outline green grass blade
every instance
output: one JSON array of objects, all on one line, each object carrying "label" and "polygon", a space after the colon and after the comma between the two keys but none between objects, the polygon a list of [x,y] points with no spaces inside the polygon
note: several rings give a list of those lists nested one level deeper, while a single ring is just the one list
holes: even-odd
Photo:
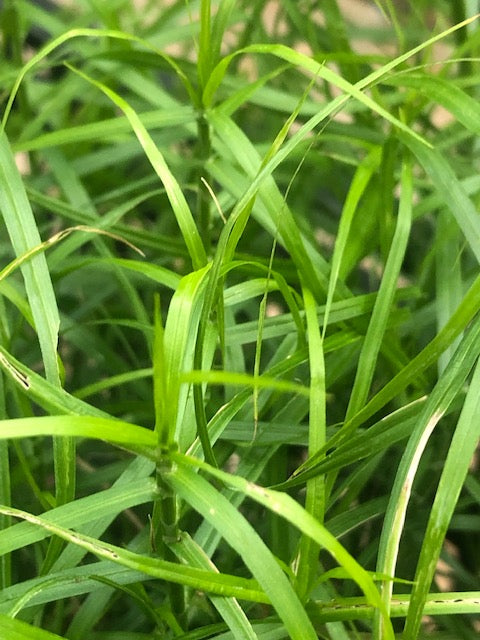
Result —
[{"label": "green grass blade", "polygon": [[316,60],[281,44],[266,44],[264,45],[251,45],[228,56],[222,60],[212,72],[208,83],[204,90],[203,99],[205,105],[211,105],[216,90],[220,83],[231,60],[237,55],[254,53],[272,55],[304,69],[337,87],[346,94],[339,104],[346,101],[349,97],[353,97],[369,109],[377,113],[389,122],[418,140],[424,143],[423,139],[403,123],[393,116],[360,90],[368,83],[364,82],[353,85],[343,78],[325,66],[321,66]]},{"label": "green grass blade", "polygon": [[166,418],[166,404],[168,400],[167,389],[168,385],[167,380],[167,371],[165,359],[165,352],[164,329],[161,316],[160,305],[160,299],[157,293],[154,305],[154,333],[153,356],[153,395],[155,415],[155,430],[159,438],[159,444],[164,447],[168,448],[172,440],[172,433],[168,426],[168,421]]},{"label": "green grass blade", "polygon": [[88,385],[76,390],[74,393],[75,398],[83,399],[89,396],[97,394],[108,389],[111,389],[120,385],[129,383],[140,379],[153,377],[153,369],[150,367],[138,370],[131,371],[106,378]]},{"label": "green grass blade", "polygon": [[[199,468],[223,482],[227,486],[232,487],[284,518],[305,534],[310,536],[314,541],[328,551],[332,556],[347,572],[363,591],[368,601],[380,610],[385,626],[385,640],[393,640],[393,631],[387,614],[377,589],[369,575],[354,559],[329,531],[287,494],[262,487],[236,475],[229,474],[198,460],[174,452],[172,456],[179,466]],[[183,490],[183,494],[186,500],[193,490],[199,476],[195,474],[189,474],[192,484]],[[218,516],[218,511],[214,510],[214,514],[210,514],[211,504],[216,504],[215,501],[202,507],[202,513],[207,520],[211,520],[213,516]],[[174,485],[179,488],[178,482]],[[225,526],[231,526],[230,522]]]},{"label": "green grass blade", "polygon": [[[434,616],[469,614],[476,615],[480,612],[480,592],[463,592],[452,592],[430,593],[427,599],[424,611],[425,615]],[[374,612],[372,607],[365,603],[364,599],[358,598],[346,598],[331,604],[317,601],[311,609],[312,618],[319,624],[332,620],[347,620],[352,619],[352,607],[357,608],[356,616],[366,620],[370,620]],[[410,594],[396,594],[391,602],[391,618],[402,618],[406,616],[411,598]],[[447,638],[453,640],[459,636],[453,635],[442,636],[434,634],[436,638]],[[418,636],[423,640],[433,635],[431,634]]]},{"label": "green grass blade", "polygon": [[[304,299],[309,351],[310,379],[309,434],[308,452],[310,456],[314,454],[326,444],[326,402],[325,379],[325,366],[323,348],[323,343],[317,318],[317,312],[314,299],[308,289],[304,289]],[[298,553],[297,590],[302,601],[306,600],[315,581],[318,570],[319,546],[307,535],[302,535]],[[325,479],[322,475],[307,482],[306,490],[305,509],[321,524],[324,520],[326,500],[325,491]]]},{"label": "green grass blade", "polygon": [[353,218],[357,209],[359,202],[373,175],[377,170],[380,164],[381,154],[379,148],[374,148],[359,166],[356,172],[344,204],[336,240],[334,252],[332,259],[331,271],[325,307],[325,314],[323,328],[323,335],[324,337],[328,324],[330,308],[334,297],[341,266],[346,249],[349,234],[351,229]]},{"label": "green grass blade", "polygon": [[[345,423],[339,431],[330,441],[330,446],[334,446],[348,438],[351,433],[359,426],[384,406],[396,395],[405,389],[407,385],[429,367],[436,363],[439,357],[466,328],[480,308],[480,277],[478,277],[467,292],[455,312],[445,326],[419,354],[414,358],[363,407],[350,421]],[[293,476],[295,485],[302,477],[304,481],[316,474],[316,460],[314,456],[298,468]]]},{"label": "green grass blade", "polygon": [[162,266],[146,262],[132,260],[119,258],[107,258],[105,261],[135,272],[140,273],[146,277],[174,291],[176,290],[181,280],[181,276]]},{"label": "green grass blade", "polygon": [[[113,141],[119,135],[131,131],[131,125],[126,117],[122,116],[65,128],[41,134],[34,138],[17,140],[13,145],[13,151],[36,151],[52,147],[84,142],[93,142],[100,139],[107,141],[111,138]],[[194,110],[189,106],[179,106],[174,110],[150,111],[139,114],[139,118],[147,130],[151,131],[160,128],[187,125],[193,123],[195,119]]]},{"label": "green grass blade", "polygon": [[[234,252],[244,228],[249,218],[253,204],[254,198],[250,198],[242,209],[237,206],[232,213],[221,231],[217,244],[217,248],[212,262],[199,323],[198,335],[196,343],[193,363],[195,370],[201,370],[204,365],[204,346],[211,314],[223,284],[222,266],[232,260]],[[195,385],[193,391],[196,421],[198,433],[205,458],[214,467],[216,463],[207,427],[207,421],[202,387]],[[224,342],[223,331],[220,330],[222,343]],[[221,312],[221,301],[217,307]]]},{"label": "green grass blade", "polygon": [[443,468],[423,541],[415,575],[415,581],[412,593],[404,631],[405,640],[412,640],[417,637],[430,586],[432,582],[446,533],[472,458],[479,441],[480,429],[478,418],[480,414],[480,396],[478,392],[480,384],[480,365],[478,361],[476,366]]},{"label": "green grass blade", "polygon": [[480,133],[480,106],[477,101],[460,88],[451,80],[447,80],[443,78],[425,73],[405,72],[385,79],[386,84],[397,86],[404,86],[415,89],[427,98],[440,104],[452,114],[458,122],[477,135]]},{"label": "green grass blade", "polygon": [[230,16],[235,7],[235,0],[221,0],[216,9],[216,12],[212,22],[210,43],[211,51],[212,67],[217,64],[221,53],[221,47]]},{"label": "green grass blade", "polygon": [[139,446],[146,452],[150,449],[149,457],[153,455],[157,442],[154,432],[148,429],[118,420],[89,416],[81,416],[70,415],[66,416],[44,416],[40,417],[11,419],[2,421],[0,433],[0,439],[19,438],[48,435],[95,438],[122,445],[126,448],[136,451]]},{"label": "green grass blade", "polygon": [[76,398],[61,388],[51,383],[16,359],[5,349],[0,345],[0,366],[4,372],[16,385],[21,390],[46,411],[52,414],[64,413],[78,415],[91,415],[101,417],[109,417],[108,414]]},{"label": "green grass blade", "polygon": [[198,384],[205,382],[212,384],[239,386],[249,386],[254,388],[271,389],[281,392],[286,392],[298,394],[306,397],[310,397],[310,389],[307,387],[294,382],[290,382],[286,380],[278,380],[265,375],[256,376],[247,374],[223,371],[203,371],[191,370],[181,374],[180,379],[182,382],[186,382]]},{"label": "green grass blade", "polygon": [[[8,443],[4,441],[0,443],[0,499],[2,503],[10,505],[12,499],[10,474],[11,470],[9,458]],[[0,559],[0,593],[5,589],[11,585],[11,558],[10,554],[3,554]],[[0,532],[11,525],[11,519],[2,515],[0,518]],[[0,382],[0,390],[3,395],[3,379]]]},{"label": "green grass blade", "polygon": [[[0,602],[1,614],[12,610],[18,602],[29,594],[28,605],[35,606],[65,598],[91,594],[95,598],[99,597],[100,584],[91,577],[93,568],[91,563],[62,571],[50,573],[52,579],[43,577],[30,579],[11,587],[3,592]],[[93,564],[95,573],[114,580],[120,584],[128,584],[149,579],[146,575],[122,567],[106,561],[98,561]]]},{"label": "green grass blade", "polygon": [[[21,268],[36,330],[39,341],[47,380],[56,386],[61,387],[59,363],[57,356],[58,334],[60,322],[55,295],[45,257],[41,252],[22,264]],[[0,208],[17,257],[23,256],[42,243],[31,208],[5,132],[2,130],[0,137]],[[75,492],[75,448],[73,440],[66,438],[59,439],[54,438],[54,446],[56,498],[59,505],[73,499]]]},{"label": "green grass blade", "polygon": [[7,102],[2,120],[2,130],[5,128],[12,106],[21,84],[26,75],[49,55],[64,43],[76,38],[99,38],[104,37],[121,40],[136,42],[154,51],[156,55],[162,58],[170,65],[185,84],[190,96],[195,96],[194,92],[187,78],[173,59],[154,47],[144,40],[133,35],[121,31],[83,28],[79,28],[70,30],[49,42],[23,66],[18,75]]},{"label": "green grass blade", "polygon": [[196,434],[190,434],[182,420],[187,390],[181,388],[183,372],[192,366],[193,351],[201,316],[204,300],[205,290],[209,284],[210,263],[203,269],[189,274],[182,279],[171,301],[164,331],[165,371],[166,400],[165,405],[166,413],[164,417],[165,427],[171,433],[166,440],[180,442],[182,447],[189,446]]},{"label": "green grass blade", "polygon": [[[374,1],[355,14],[346,0],[324,2],[203,0],[134,1],[79,0],[52,11],[33,0],[0,0],[0,82],[5,89],[1,116],[8,147],[0,151],[25,194],[10,226],[21,237],[38,233],[25,251],[15,248],[2,206],[15,185],[0,166],[0,503],[0,613],[14,620],[6,640],[50,633],[74,640],[146,640],[152,637],[229,640],[382,637],[427,638],[430,630],[422,616],[435,616],[437,640],[474,638],[480,593],[474,590],[480,485],[467,461],[479,436],[475,392],[480,382],[480,229],[476,207],[480,198],[478,89],[480,49],[476,0],[454,3]],[[52,326],[48,370],[24,270],[40,259],[49,269],[38,273],[38,293],[54,284]],[[438,593],[444,560],[456,592]],[[133,260],[127,243],[143,250],[142,260]],[[100,235],[70,234],[72,227]],[[23,205],[35,213],[27,225]]]},{"label": "green grass blade", "polygon": [[[351,321],[368,313],[373,309],[377,295],[377,293],[354,296],[333,302],[330,311],[330,325],[338,324],[344,321]],[[265,319],[263,334],[264,339],[282,336],[299,330],[299,322],[289,313]],[[255,341],[258,330],[258,321],[250,321],[227,328],[226,337],[227,344],[245,344]],[[399,289],[395,295],[395,302],[408,299],[413,299],[417,296],[414,290]],[[325,305],[317,307],[318,320],[320,324],[324,321]],[[299,311],[300,321],[304,316],[303,311]]]},{"label": "green grass blade", "polygon": [[212,58],[211,27],[211,4],[210,0],[201,0],[200,7],[200,28],[198,48],[197,66],[200,88],[203,88],[208,80],[214,62]]},{"label": "green grass blade", "polygon": [[[400,538],[402,534],[410,495],[419,463],[432,432],[463,385],[480,352],[480,317],[477,317],[452,358],[428,399],[409,440],[396,475],[385,517],[379,547],[377,571],[394,576]],[[386,607],[390,601],[392,584],[388,583],[383,585],[383,599]],[[381,621],[379,620],[375,629],[377,638],[382,638]]]},{"label": "green grass blade", "polygon": [[[174,560],[174,555],[166,540],[178,537],[178,514],[176,497],[165,484],[163,477],[164,471],[169,469],[171,463],[168,457],[168,452],[171,447],[177,446],[174,439],[175,431],[175,425],[178,409],[178,396],[179,384],[175,381],[175,390],[170,387],[172,374],[178,377],[178,371],[175,367],[172,371],[167,365],[165,333],[163,326],[160,308],[160,299],[157,293],[154,302],[154,351],[153,355],[154,385],[153,394],[155,417],[155,429],[158,439],[158,443],[156,463],[156,478],[157,490],[161,498],[154,504],[151,525],[151,542],[153,550],[166,560]],[[183,588],[172,584],[169,588],[169,603],[176,619],[181,620],[185,611],[185,594]],[[183,356],[185,350],[181,342],[173,340],[173,344],[169,344],[172,353],[179,352]],[[182,286],[187,278],[192,281],[192,276],[197,274],[191,274],[180,283],[175,297],[178,298],[184,288]],[[186,326],[189,326],[190,314],[187,310],[186,317]],[[169,404],[173,404],[173,415],[166,409]],[[169,310],[173,313],[175,305],[173,299]],[[177,367],[182,368],[183,363],[180,359]],[[180,330],[180,340],[186,339]],[[187,297],[186,302],[191,304],[192,300]]]},{"label": "green grass blade", "polygon": [[[258,637],[243,610],[237,600],[231,598],[227,599],[212,595],[210,595],[210,600],[225,621],[232,633],[233,637],[238,640],[257,640]],[[207,569],[212,571],[218,573],[218,569],[205,552],[191,537],[182,532],[180,542],[172,544],[172,549],[182,562],[195,567]]]},{"label": "green grass blade", "polygon": [[217,529],[228,543],[240,554],[244,562],[262,587],[285,626],[292,640],[316,640],[317,636],[311,623],[292,586],[265,544],[251,526],[235,508],[216,490],[205,480],[191,469],[183,466],[172,469],[166,479],[177,493]]},{"label": "green grass blade", "polygon": [[[249,178],[248,188],[236,204],[231,216],[240,216],[241,212],[252,206],[253,200],[258,192],[267,208],[267,216],[262,216],[260,221],[274,235],[277,229],[281,242],[288,250],[300,271],[307,286],[319,297],[322,290],[317,273],[305,246],[305,242],[300,232],[291,212],[277,186],[271,177],[271,173],[275,167],[271,165],[280,154],[280,150],[262,169],[262,160],[254,146],[236,124],[221,111],[217,110],[208,114],[209,119],[216,134],[227,144],[233,148],[239,162]],[[229,251],[231,254],[239,239],[232,231],[233,240],[229,244]],[[298,140],[296,133],[293,137]]]},{"label": "green grass blade", "polygon": [[199,269],[205,265],[207,261],[205,250],[196,225],[186,199],[177,181],[168,166],[162,154],[155,144],[136,111],[120,96],[110,88],[71,66],[67,65],[73,71],[88,82],[102,91],[116,106],[120,108],[127,118],[153,168],[163,183],[178,224],[187,247],[195,270]]},{"label": "green grass blade", "polygon": [[[45,257],[41,254],[37,254],[30,260],[22,264],[21,269],[41,348],[46,375],[50,381],[60,385],[59,371],[57,357],[58,332],[60,321],[54,292]],[[2,133],[0,139],[0,209],[6,225],[17,257],[22,256],[42,243],[33,213],[27,197],[23,183],[15,162],[6,134]]]},{"label": "green grass blade", "polygon": [[[321,475],[333,471],[338,471],[348,465],[356,463],[363,459],[385,451],[390,446],[406,438],[411,434],[420,411],[427,397],[423,397],[390,414],[360,433],[354,435],[335,449],[325,457],[326,450],[331,447],[331,440],[327,441],[326,445],[320,449],[320,453],[324,456],[322,461],[320,455],[315,456],[318,461],[312,469],[312,475]],[[301,474],[299,477],[293,480],[288,480],[277,488],[286,488],[301,484],[304,482]]]},{"label": "green grass blade", "polygon": [[[460,248],[461,232],[448,210],[442,210],[438,214],[436,264],[436,288],[437,298],[436,311],[438,328],[442,329],[461,301],[462,285],[462,267],[460,257]],[[441,356],[438,363],[439,372],[442,372],[453,354],[461,338],[461,334]]]},{"label": "green grass blade", "polygon": [[268,598],[259,588],[255,581],[236,577],[226,574],[218,574],[205,570],[169,562],[135,553],[119,547],[62,527],[47,520],[24,511],[0,505],[0,513],[21,519],[84,549],[100,558],[105,559],[136,571],[140,571],[152,577],[215,593],[224,596],[231,596],[258,602],[268,602]]},{"label": "green grass blade", "polygon": [[425,147],[410,137],[404,136],[399,132],[400,138],[411,150],[417,158],[427,174],[431,179],[434,186],[456,221],[462,231],[466,241],[479,263],[480,261],[480,221],[476,207],[466,193],[445,156],[439,150]]},{"label": "green grass blade", "polygon": [[413,187],[411,163],[405,160],[402,167],[401,186],[401,194],[397,222],[384,272],[360,356],[353,387],[346,415],[347,420],[359,412],[366,403],[374,373],[378,355],[385,334],[393,300],[410,233],[412,214],[412,201]]},{"label": "green grass blade", "polygon": [[[266,287],[261,300],[259,308],[258,333],[256,343],[254,365],[254,376],[258,377],[260,370],[262,351],[263,331],[266,314],[268,295],[268,286],[272,275],[273,263],[277,246],[278,224],[278,219],[282,214],[281,209],[277,215],[275,234],[273,241],[268,265]],[[274,156],[283,143],[290,131],[313,84],[313,80],[304,92],[294,110],[280,129],[271,145],[262,162],[262,166],[268,163],[269,159]],[[293,298],[288,289],[285,281],[282,277],[278,279],[281,284],[283,280],[283,291],[287,293],[286,301],[294,303],[289,305],[295,313],[296,319],[299,320],[299,316]],[[258,387],[254,387],[253,393],[254,419],[255,426],[258,423]],[[285,191],[285,201],[287,200],[290,190],[303,162],[304,158],[302,158]],[[299,327],[299,341],[301,344],[304,340],[304,331],[300,322],[296,322]]]},{"label": "green grass blade", "polygon": [[[91,523],[96,523],[99,519],[107,517],[113,519],[124,510],[156,499],[156,488],[152,478],[145,478],[141,480],[136,479],[126,483],[118,482],[115,486],[50,510],[41,517],[46,521],[62,527],[86,529]],[[51,535],[47,530],[25,522],[20,522],[1,532],[0,537],[0,555],[13,551],[42,540]]]},{"label": "green grass blade", "polygon": [[0,613],[0,625],[5,638],[9,640],[62,640],[62,637],[56,634],[46,631],[22,621],[10,617],[4,614]]},{"label": "green grass blade", "polygon": [[[324,66],[320,71],[317,62],[311,58],[293,51],[282,45],[252,45],[223,58],[212,72],[208,83],[204,90],[203,103],[208,106],[212,103],[214,95],[224,76],[230,62],[237,55],[247,52],[269,53],[281,57],[291,63],[302,67],[335,85],[373,110],[378,112],[389,121],[393,122],[392,117],[372,101],[365,101],[365,95],[360,92],[364,88],[378,82],[390,71],[413,56],[459,29],[468,25],[477,19],[479,15],[474,15],[466,20],[447,29],[392,60],[367,76],[354,86]],[[400,121],[394,119],[396,126],[400,125],[400,130],[405,130],[414,137],[420,138]]]}]

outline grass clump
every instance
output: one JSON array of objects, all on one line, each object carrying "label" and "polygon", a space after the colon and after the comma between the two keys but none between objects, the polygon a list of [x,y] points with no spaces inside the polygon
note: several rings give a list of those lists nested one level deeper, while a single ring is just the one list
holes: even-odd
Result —
[{"label": "grass clump", "polygon": [[0,152],[1,255],[0,288],[0,622],[4,638],[123,640],[154,638],[314,639],[477,638],[480,601],[478,538],[480,493],[478,477],[480,315],[478,180],[478,27],[471,3],[384,2],[350,3],[240,2],[80,2],[58,6],[10,0],[1,7],[3,112]]}]

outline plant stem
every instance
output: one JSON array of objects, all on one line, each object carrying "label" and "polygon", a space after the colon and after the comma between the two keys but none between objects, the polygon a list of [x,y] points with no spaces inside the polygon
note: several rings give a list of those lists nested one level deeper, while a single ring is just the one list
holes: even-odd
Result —
[{"label": "plant stem", "polygon": [[[161,494],[161,498],[154,503],[152,522],[152,529],[153,533],[152,542],[153,549],[159,556],[168,561],[177,562],[177,558],[169,546],[180,540],[176,499],[173,489],[164,481],[164,475],[172,469],[172,463],[164,448],[159,447],[157,460],[156,475],[157,491]],[[178,621],[181,622],[185,612],[185,589],[181,584],[169,583],[169,596],[171,608]]]},{"label": "plant stem", "polygon": [[197,212],[201,235],[207,255],[210,253],[211,245],[210,231],[211,215],[211,197],[205,184],[210,182],[210,176],[205,167],[211,153],[211,147],[210,130],[208,122],[203,113],[197,118],[197,131],[198,135],[197,142],[197,157],[198,161],[197,182]]}]

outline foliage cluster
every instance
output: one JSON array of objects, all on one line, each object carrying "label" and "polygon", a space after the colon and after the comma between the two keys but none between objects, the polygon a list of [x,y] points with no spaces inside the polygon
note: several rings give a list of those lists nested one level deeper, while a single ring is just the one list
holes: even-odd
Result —
[{"label": "foliage cluster", "polygon": [[265,640],[475,638],[479,632],[480,592],[478,441],[480,430],[480,284],[479,31],[473,2],[379,1],[337,2],[238,0],[85,0],[59,5],[21,0],[6,0],[0,10],[2,114],[0,145],[0,636],[9,640],[138,640],[154,638]]}]

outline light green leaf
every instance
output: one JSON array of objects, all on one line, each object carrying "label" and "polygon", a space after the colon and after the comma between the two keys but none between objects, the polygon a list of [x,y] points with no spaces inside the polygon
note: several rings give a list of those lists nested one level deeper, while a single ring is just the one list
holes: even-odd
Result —
[{"label": "light green leaf", "polygon": [[[394,576],[399,545],[404,526],[407,509],[414,481],[423,452],[433,431],[453,400],[459,392],[480,353],[480,317],[477,317],[457,349],[428,399],[411,435],[401,460],[399,468],[395,476],[394,485],[391,491],[380,540],[377,565],[377,571]],[[391,597],[391,584],[386,582],[383,586],[383,600],[387,608]],[[376,637],[381,640],[383,621],[378,619],[375,627]]]},{"label": "light green leaf", "polygon": [[[191,469],[181,464],[164,476],[167,481],[179,495],[215,527],[242,558],[267,595],[277,613],[284,623],[292,640],[316,640],[317,636],[311,623],[292,586],[272,555],[269,549],[247,521],[226,498],[216,490],[205,480]],[[184,457],[178,458],[178,462],[183,461]]]},{"label": "light green leaf", "polygon": [[[214,490],[197,474],[190,472],[184,476],[183,469],[188,472],[188,467],[200,468],[221,481],[227,486],[239,491],[285,519],[325,549],[343,567],[362,590],[370,603],[377,607],[385,624],[385,640],[393,640],[393,631],[384,605],[381,600],[379,592],[368,574],[353,558],[331,533],[326,530],[316,519],[287,494],[259,486],[239,476],[229,474],[206,463],[177,453],[172,453],[172,457],[178,464],[178,470],[173,469],[169,480],[179,493],[197,509],[208,520],[217,527],[236,549],[244,549],[246,540],[237,541],[239,534],[237,512],[230,513],[231,506],[225,508],[228,512],[223,512],[224,504],[209,494]],[[251,561],[255,563],[263,559],[254,556]],[[264,578],[270,582],[272,574]],[[260,573],[255,576],[260,582]],[[176,480],[180,474],[181,478],[180,482]],[[263,588],[268,593],[266,583]],[[217,508],[222,503],[222,509]],[[293,606],[297,607],[296,601]]]},{"label": "light green leaf", "polygon": [[[80,437],[100,439],[121,445],[133,451],[138,451],[137,446],[145,453],[156,446],[156,438],[154,432],[142,427],[118,420],[91,416],[84,416],[66,415],[64,416],[48,416],[3,420],[0,424],[0,439],[29,437],[46,435]],[[148,455],[153,455],[152,450]]]},{"label": "light green leaf", "polygon": [[480,412],[480,365],[478,361],[476,366],[456,429],[445,461],[424,537],[415,575],[415,579],[406,621],[404,634],[405,640],[412,640],[417,637],[430,586],[432,582],[446,533],[470,465],[480,437],[480,423],[478,419]]},{"label": "light green leaf", "polygon": [[466,193],[445,155],[436,149],[428,148],[409,137],[403,135],[399,132],[400,139],[409,147],[423,167],[426,173],[431,179],[434,187],[455,219],[478,262],[480,262],[480,219],[476,207]]},{"label": "light green leaf", "polygon": [[163,183],[183,237],[190,254],[194,269],[198,269],[204,266],[207,261],[204,247],[186,199],[177,181],[168,166],[161,152],[155,144],[136,111],[120,96],[110,88],[71,66],[67,65],[73,71],[90,83],[98,88],[123,111],[127,118],[153,168]]},{"label": "light green leaf", "polygon": [[[105,517],[112,519],[124,510],[157,499],[155,482],[150,478],[145,478],[140,480],[131,480],[127,483],[118,482],[115,486],[50,510],[42,516],[45,521],[62,527],[75,528],[82,528]],[[7,529],[0,531],[0,556],[47,538],[51,533],[47,530],[27,522],[22,522],[12,525]]]},{"label": "light green leaf", "polygon": [[[41,253],[34,256],[28,261],[22,264],[21,268],[25,283],[26,290],[41,348],[47,379],[59,385],[59,371],[57,357],[58,332],[60,321],[54,292],[45,256]],[[0,134],[0,208],[15,252],[18,258],[42,243],[33,214],[5,132]]]},{"label": "light green leaf", "polygon": [[96,556],[134,570],[139,571],[156,578],[225,596],[231,596],[258,602],[269,602],[267,598],[254,581],[225,574],[217,574],[213,572],[166,561],[135,553],[122,548],[70,530],[55,524],[47,520],[24,511],[0,505],[0,513],[21,519],[45,530],[69,542],[85,549]]},{"label": "light green leaf", "polygon": [[0,613],[0,627],[5,638],[9,640],[62,640],[62,637],[56,634],[34,627],[27,623],[10,617],[4,614]]}]

